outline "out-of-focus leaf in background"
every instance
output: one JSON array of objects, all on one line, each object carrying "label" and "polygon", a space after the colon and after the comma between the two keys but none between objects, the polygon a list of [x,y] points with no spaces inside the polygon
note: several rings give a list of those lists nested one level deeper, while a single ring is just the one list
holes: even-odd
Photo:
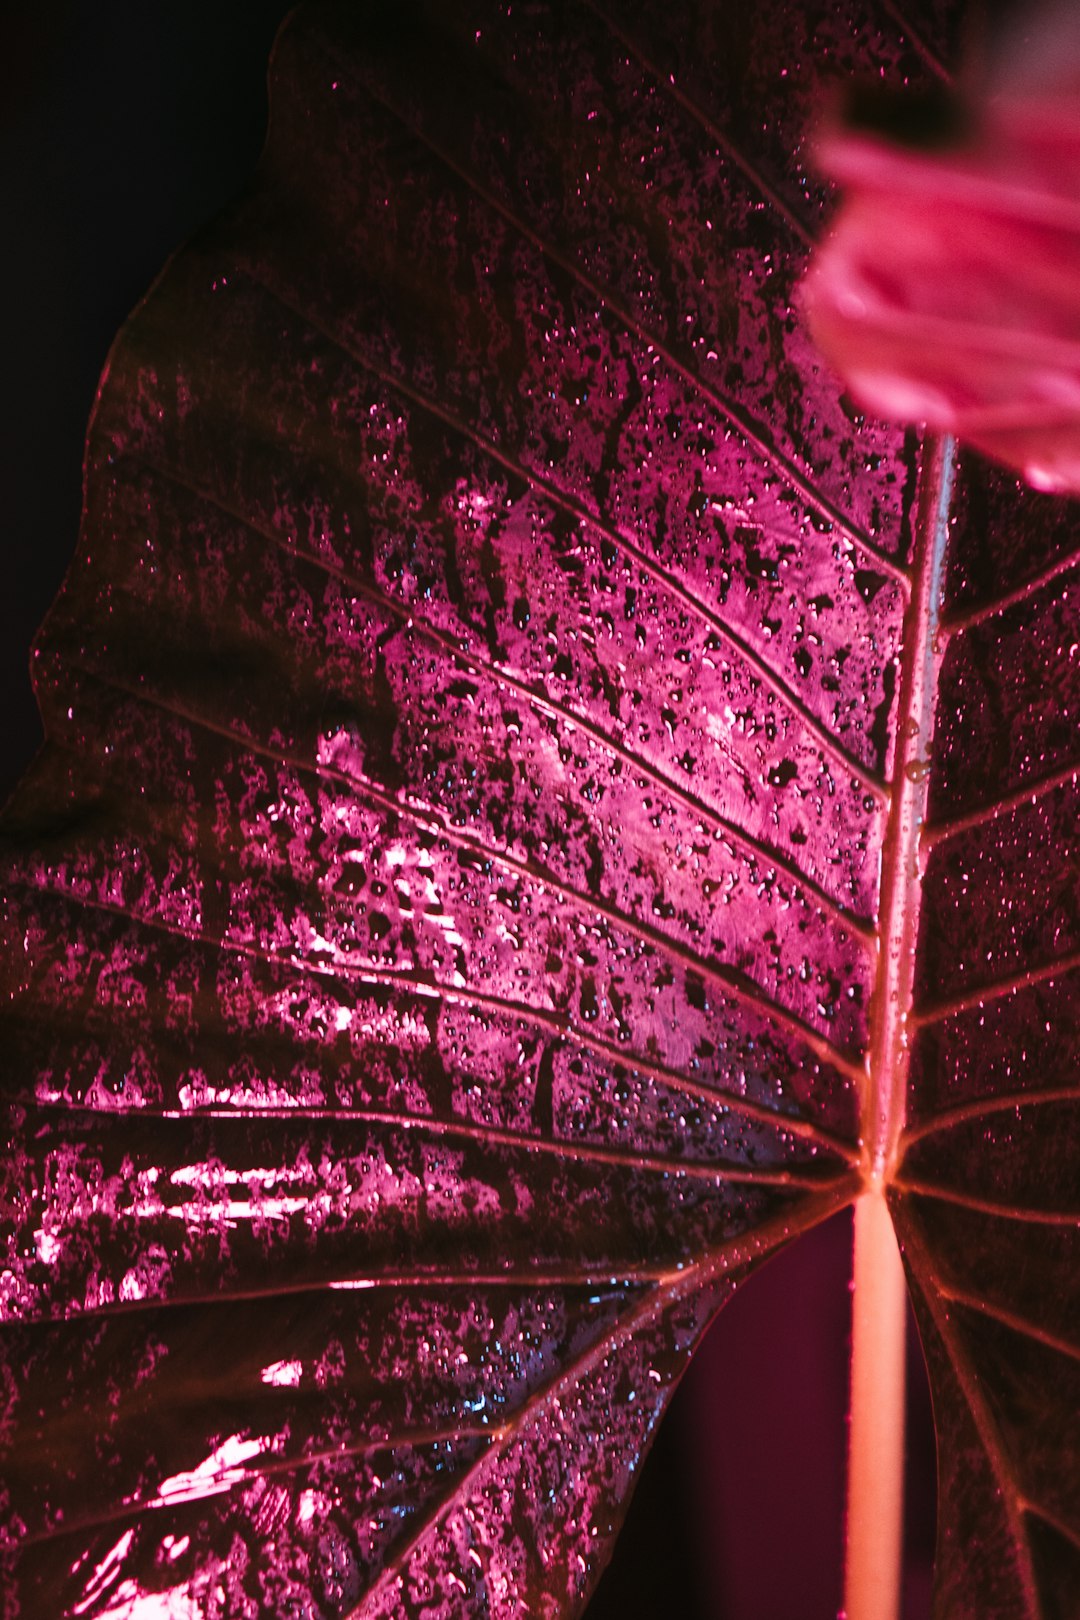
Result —
[{"label": "out-of-focus leaf in background", "polygon": [[861,122],[835,122],[819,139],[819,162],[844,188],[844,201],[809,279],[806,301],[815,337],[859,403],[869,411],[954,434],[1046,490],[1080,494],[1080,31],[1075,6],[1057,3],[1016,7],[1000,27],[988,64],[976,81],[932,97],[945,119],[906,141]]}]

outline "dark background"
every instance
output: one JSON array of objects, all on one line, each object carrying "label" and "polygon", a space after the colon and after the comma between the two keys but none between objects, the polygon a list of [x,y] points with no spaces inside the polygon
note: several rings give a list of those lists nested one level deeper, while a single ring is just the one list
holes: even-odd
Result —
[{"label": "dark background", "polygon": [[[1,465],[4,583],[0,596],[0,695],[3,701],[0,797],[5,799],[41,741],[27,670],[30,639],[58,588],[76,539],[80,507],[82,444],[100,370],[116,330],[175,249],[242,186],[259,156],[266,121],[265,65],[278,24],[290,8],[280,0],[107,0],[102,6],[71,0],[30,8],[7,3],[0,10],[0,194],[4,201],[6,245],[0,255],[3,337]],[[780,1256],[727,1308],[702,1347],[659,1433],[616,1554],[590,1610],[590,1619],[833,1620],[841,1603],[851,1225],[845,1214]],[[933,1450],[927,1391],[915,1351],[910,1446],[905,1620],[928,1616],[934,1515]]]}]

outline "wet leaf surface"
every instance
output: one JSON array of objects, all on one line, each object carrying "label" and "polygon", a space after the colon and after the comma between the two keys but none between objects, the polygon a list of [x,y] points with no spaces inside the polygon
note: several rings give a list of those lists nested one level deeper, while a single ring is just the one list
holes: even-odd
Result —
[{"label": "wet leaf surface", "polygon": [[[638,1],[625,7],[311,7],[278,44],[269,150],[246,198],[177,257],[116,343],[91,428],[81,551],[36,650],[36,686],[49,739],[4,819],[5,1176],[3,1553],[14,1615],[450,1615],[581,1612],[672,1387],[715,1310],[765,1257],[855,1197],[881,1141],[934,1386],[943,1482],[938,1611],[991,1618],[1068,1612],[1078,1558],[1077,1190],[1076,535],[1072,510],[965,459],[946,523],[947,456],[855,412],[813,352],[793,300],[824,205],[801,146],[821,75],[909,75],[949,37],[929,6],[911,34],[860,9],[767,5],[749,20]],[[910,1042],[885,1010],[911,984]]]}]

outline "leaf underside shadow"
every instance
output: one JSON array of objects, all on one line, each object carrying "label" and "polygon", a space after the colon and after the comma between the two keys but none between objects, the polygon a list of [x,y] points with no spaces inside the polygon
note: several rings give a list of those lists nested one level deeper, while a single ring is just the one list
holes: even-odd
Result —
[{"label": "leaf underside shadow", "polygon": [[[16,1146],[4,1170],[5,1559],[17,1614],[184,1615],[574,1615],[595,1583],[659,1416],[706,1323],[757,1263],[858,1195],[886,1068],[880,874],[897,847],[898,781],[922,783],[924,875],[892,913],[911,975],[911,1037],[890,1109],[891,1194],[933,1378],[942,1483],[938,1612],[1008,1618],[1067,1613],[1080,1559],[1080,1174],[1077,825],[1077,534],[1070,511],[969,460],[957,475],[941,623],[925,654],[938,698],[918,725],[909,701],[932,492],[913,436],[857,418],[813,355],[792,300],[823,206],[801,148],[820,77],[917,71],[900,24],[852,4],[822,18],[794,5],[671,9],[637,0],[609,18],[599,5],[302,9],[278,44],[268,151],[248,197],[176,258],[116,343],[91,427],[81,552],[38,644],[35,682],[49,741],[6,814],[4,837],[5,1105]],[[923,43],[942,39],[929,6],[913,22]]]}]

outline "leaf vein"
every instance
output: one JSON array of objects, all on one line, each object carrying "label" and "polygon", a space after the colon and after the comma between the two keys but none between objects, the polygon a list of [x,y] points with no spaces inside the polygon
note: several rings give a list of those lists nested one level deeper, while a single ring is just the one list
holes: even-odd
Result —
[{"label": "leaf vein", "polygon": [[1080,1361],[1080,1344],[1049,1332],[1029,1319],[989,1301],[983,1297],[939,1281],[938,1287],[942,1297],[975,1313],[991,1318],[1021,1336],[1032,1340],[1069,1358]]},{"label": "leaf vein", "polygon": [[[284,1124],[324,1119],[384,1126],[413,1134],[424,1131],[435,1137],[455,1137],[573,1163],[610,1165],[670,1177],[700,1180],[720,1187],[727,1183],[815,1189],[822,1187],[823,1176],[779,1169],[752,1169],[698,1158],[650,1153],[631,1147],[623,1148],[537,1135],[473,1121],[418,1114],[404,1115],[389,1110],[367,1109],[345,1114],[319,1110],[201,1108],[181,1111],[156,1108],[105,1111],[91,1108],[72,1108],[62,1099],[34,1099],[34,1107],[43,1114],[53,1110],[63,1115],[113,1121],[130,1116],[187,1126],[195,1119],[237,1123],[254,1120]],[[783,1123],[775,1118],[771,1122],[783,1131]]]},{"label": "leaf vein", "polygon": [[1041,1210],[985,1198],[973,1193],[928,1182],[915,1177],[899,1174],[891,1182],[892,1187],[909,1194],[940,1201],[999,1219],[1034,1225],[1075,1227],[1080,1221],[1080,1207],[1073,1211]]},{"label": "leaf vein", "polygon": [[937,1111],[934,1116],[904,1130],[901,1141],[901,1156],[911,1146],[925,1137],[949,1130],[958,1124],[1004,1112],[1010,1112],[1044,1104],[1052,1104],[1063,1101],[1080,1101],[1080,1084],[1072,1086],[1051,1088],[1039,1091],[1009,1091],[975,1099],[967,1103]]},{"label": "leaf vein", "polygon": [[1030,780],[1013,790],[968,812],[928,823],[924,829],[923,838],[924,849],[930,850],[959,835],[991,823],[1017,810],[1031,806],[1060,787],[1075,783],[1080,775],[1080,761],[1066,765],[1058,770]]},{"label": "leaf vein", "polygon": [[921,1029],[937,1024],[954,1015],[1002,998],[1010,994],[1067,974],[1080,966],[1080,949],[1040,966],[981,983],[972,989],[913,1010],[910,1021],[914,1028]]},{"label": "leaf vein", "polygon": [[[796,1012],[773,1000],[751,977],[704,956],[598,897],[586,896],[540,868],[494,852],[458,833],[453,840],[460,847],[470,847],[552,894],[601,918],[691,971],[725,995],[752,1007],[773,1023],[794,1035],[818,1055],[861,1086],[865,1071],[856,1059],[826,1038]],[[351,982],[413,983],[424,993],[442,995],[447,999],[467,993],[470,987],[440,984],[415,972],[337,964],[333,967],[299,956],[285,956],[242,941],[218,939],[207,930],[186,930],[142,913],[135,913],[50,885],[48,891],[65,894],[79,904],[122,915],[174,934],[218,945],[223,950],[240,949],[255,957]],[[90,669],[102,683],[242,746],[245,750],[282,763],[283,754],[151,694]],[[370,789],[357,777],[288,759],[296,768],[365,792],[393,813],[417,821],[428,811]],[[429,829],[452,838],[440,816]],[[530,1004],[509,1002],[501,1003],[525,1016]],[[36,887],[27,877],[20,882],[24,888]],[[567,1029],[573,1029],[572,1020],[562,1015]],[[575,1039],[584,1040],[584,1032],[575,1032]]]},{"label": "leaf vein", "polygon": [[[480,434],[476,428],[407,379],[352,346],[324,322],[294,303],[280,290],[248,266],[241,272],[248,281],[392,390],[431,415],[521,481],[542,494],[577,521],[590,525],[715,634],[726,642],[785,707],[811,730],[825,751],[845,770],[850,770],[879,801],[888,796],[883,777],[846,748],[767,661],[733,629],[732,625],[652,559],[629,537],[605,522],[581,501]],[[908,583],[895,564],[890,564],[893,573]]]},{"label": "leaf vein", "polygon": [[[527,1023],[533,1023],[619,1065],[651,1075],[704,1100],[727,1100],[727,1094],[691,1081],[678,1070],[587,1033],[563,1012],[505,998],[472,987],[442,984],[421,973],[407,973],[364,967],[333,967],[301,957],[285,956],[244,941],[224,940],[204,929],[184,929],[158,916],[150,917],[54,886],[46,890],[73,905],[128,920],[146,928],[203,945],[221,955],[235,954],[350,985],[400,986],[451,1003],[509,1013]],[[777,1015],[773,1022],[784,1023],[818,1056],[858,1085],[865,1077],[861,1065],[789,1015],[782,1019],[774,1003],[765,1002],[763,1010],[771,1009]],[[831,1145],[835,1140],[815,1127],[792,1120],[790,1128]],[[10,887],[39,892],[42,888],[25,877],[9,878]],[[761,1110],[761,1119],[780,1119],[788,1129],[788,1117]],[[731,1107],[740,1108],[742,1099],[732,1098]]]},{"label": "leaf vein", "polygon": [[1080,563],[1080,551],[1074,550],[1066,555],[1052,560],[1041,569],[1013,588],[987,601],[956,609],[943,615],[941,630],[946,638],[966,632],[1005,612],[1035,595],[1047,586],[1078,567]]},{"label": "leaf vein", "polygon": [[[439,648],[448,659],[509,690],[539,712],[545,713],[587,733],[598,745],[736,843],[752,860],[765,859],[801,888],[837,922],[857,935],[869,949],[877,938],[870,921],[832,896],[820,883],[803,872],[786,853],[739,825],[668,775],[665,770],[621,742],[580,711],[543,693],[521,678],[465,649],[458,642],[366,581],[303,548],[230,505],[218,492],[207,490],[160,462],[146,467],[199,498],[292,556],[338,580]],[[491,851],[446,821],[436,807],[424,803],[422,810],[448,839],[465,847],[479,849],[512,869],[536,875],[537,869],[507,853]],[[402,805],[364,779],[364,791],[402,814]],[[135,696],[147,696],[148,687],[132,688],[95,670],[94,675]],[[288,762],[308,775],[314,769],[305,761],[291,755]],[[421,807],[416,800],[405,813],[417,818]],[[332,771],[315,769],[315,775],[340,776]],[[159,699],[161,706],[178,713],[180,709]],[[361,779],[341,776],[340,780],[353,784]]]}]

